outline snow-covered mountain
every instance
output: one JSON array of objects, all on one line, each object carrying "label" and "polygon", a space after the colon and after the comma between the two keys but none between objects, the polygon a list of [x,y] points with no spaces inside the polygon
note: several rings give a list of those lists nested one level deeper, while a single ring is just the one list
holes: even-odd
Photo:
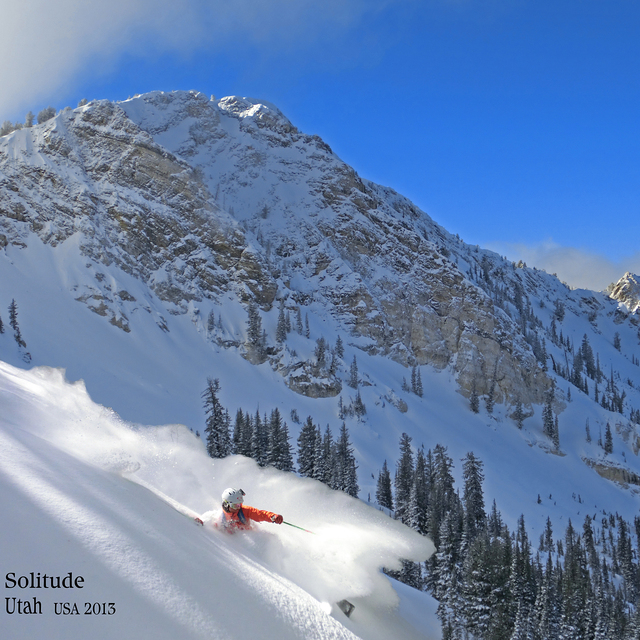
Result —
[{"label": "snow-covered mountain", "polygon": [[[361,178],[319,138],[299,132],[274,105],[247,98],[210,99],[197,92],[156,92],[118,103],[99,101],[63,111],[45,123],[0,138],[0,314],[6,330],[0,337],[0,360],[26,369],[34,365],[63,368],[69,381],[83,379],[90,397],[134,424],[181,424],[203,431],[202,393],[208,376],[220,379],[222,404],[231,412],[281,409],[294,441],[301,426],[288,416],[312,416],[315,423],[338,431],[340,406],[350,406],[358,392],[348,384],[354,356],[358,367],[358,389],[367,414],[345,418],[355,448],[362,499],[375,501],[376,477],[385,459],[393,466],[401,433],[409,433],[415,446],[445,445],[456,464],[470,450],[484,462],[486,499],[495,499],[511,529],[522,512],[533,537],[541,533],[548,516],[560,530],[570,517],[579,522],[586,513],[617,512],[631,521],[638,510],[640,390],[640,360],[637,276],[629,274],[606,292],[571,290],[553,275],[509,261],[451,235],[400,194]],[[559,446],[544,432],[543,409],[546,402],[558,420]],[[333,348],[341,337],[345,355],[319,363],[318,340]],[[252,341],[247,318],[256,308],[265,336]],[[15,300],[22,345],[9,325],[9,305]],[[603,449],[607,424],[612,432],[612,452]],[[407,382],[419,372],[424,394]],[[213,495],[225,488],[212,479]]]}]

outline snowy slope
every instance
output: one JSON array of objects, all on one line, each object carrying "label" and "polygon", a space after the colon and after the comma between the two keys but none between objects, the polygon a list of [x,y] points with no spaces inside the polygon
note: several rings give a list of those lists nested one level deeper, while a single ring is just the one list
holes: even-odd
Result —
[{"label": "snowy slope", "polygon": [[[379,572],[380,566],[396,566],[400,557],[423,559],[431,553],[429,542],[376,510],[316,482],[258,468],[243,457],[211,462],[199,441],[183,426],[144,428],[124,423],[115,413],[91,402],[82,383],[68,384],[60,371],[42,368],[27,372],[0,364],[0,492],[3,516],[1,526],[3,578],[31,574],[83,577],[83,589],[35,589],[4,586],[4,598],[40,603],[42,614],[32,615],[2,612],[2,637],[11,640],[28,637],[79,639],[91,634],[94,638],[243,638],[249,628],[259,638],[389,638],[399,633],[408,638],[437,638],[431,601],[426,595],[398,586]],[[286,518],[313,530],[314,536],[283,525],[258,525],[257,530],[232,536],[215,531],[210,522],[222,488],[241,483],[254,505],[282,512]],[[204,515],[207,524],[202,529],[157,496],[162,493]],[[115,604],[113,615],[84,615],[85,602]],[[347,596],[358,606],[349,620],[332,603]],[[55,615],[55,602],[77,603],[80,615]]]}]

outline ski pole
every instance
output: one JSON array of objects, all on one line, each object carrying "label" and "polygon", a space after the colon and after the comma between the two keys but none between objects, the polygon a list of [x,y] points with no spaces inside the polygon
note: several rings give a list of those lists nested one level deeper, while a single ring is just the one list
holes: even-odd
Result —
[{"label": "ski pole", "polygon": [[283,521],[283,523],[306,532],[315,535],[315,533],[313,532],[298,526],[285,521]]}]

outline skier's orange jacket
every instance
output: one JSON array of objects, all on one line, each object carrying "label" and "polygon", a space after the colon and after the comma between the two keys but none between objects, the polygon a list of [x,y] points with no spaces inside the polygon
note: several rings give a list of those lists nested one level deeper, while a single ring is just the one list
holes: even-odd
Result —
[{"label": "skier's orange jacket", "polygon": [[219,521],[215,526],[231,532],[239,529],[244,530],[251,529],[251,521],[262,522],[273,522],[278,517],[275,513],[255,508],[248,505],[243,505],[239,510],[232,512],[223,511]]}]

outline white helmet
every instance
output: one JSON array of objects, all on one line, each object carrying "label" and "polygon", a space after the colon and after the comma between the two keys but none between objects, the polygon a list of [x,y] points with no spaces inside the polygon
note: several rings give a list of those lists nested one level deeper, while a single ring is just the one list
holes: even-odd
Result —
[{"label": "white helmet", "polygon": [[239,508],[243,503],[243,499],[245,492],[241,489],[231,488],[227,488],[222,495],[222,501],[223,507],[234,509]]}]

